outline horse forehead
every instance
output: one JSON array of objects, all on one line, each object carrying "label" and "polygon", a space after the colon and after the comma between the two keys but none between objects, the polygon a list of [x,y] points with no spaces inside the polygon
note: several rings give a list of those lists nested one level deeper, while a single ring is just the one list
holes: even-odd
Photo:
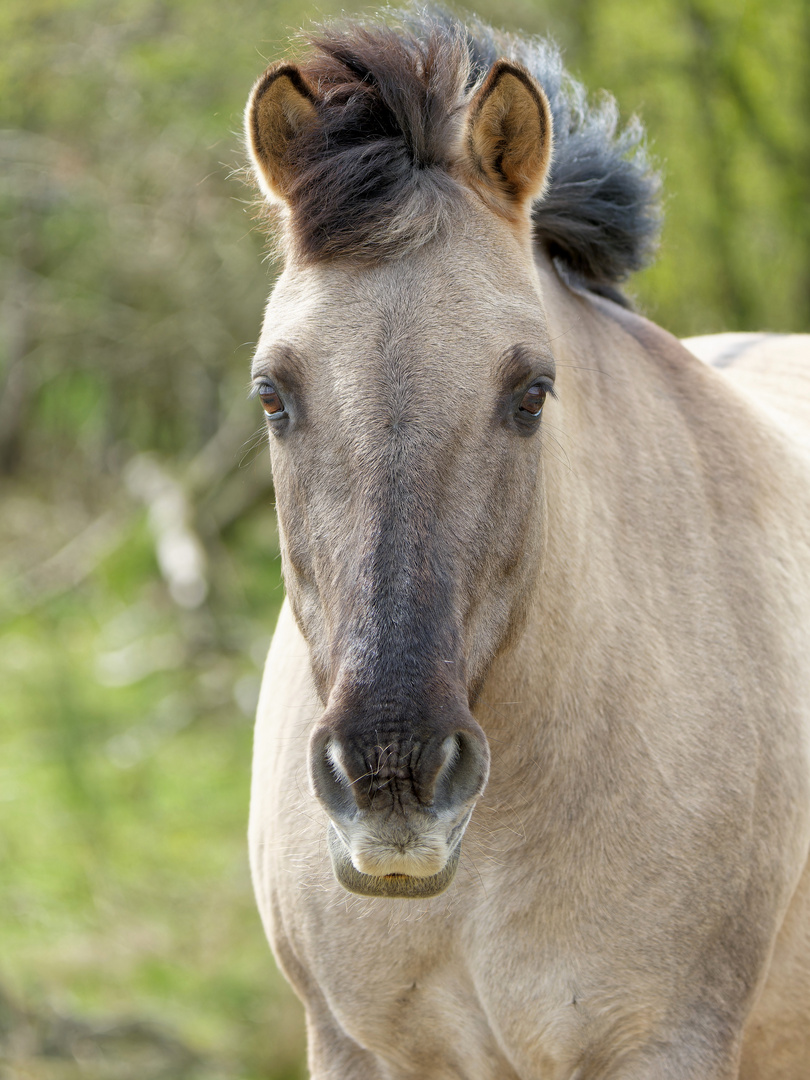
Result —
[{"label": "horse forehead", "polygon": [[419,259],[366,268],[330,265],[286,268],[268,303],[263,338],[287,341],[302,358],[318,357],[320,370],[333,359],[347,377],[354,371],[397,369],[396,374],[445,372],[450,365],[457,371],[492,368],[501,358],[504,351],[518,342],[545,338],[545,321],[532,276],[516,274],[504,283],[504,275],[477,274],[453,260]]}]

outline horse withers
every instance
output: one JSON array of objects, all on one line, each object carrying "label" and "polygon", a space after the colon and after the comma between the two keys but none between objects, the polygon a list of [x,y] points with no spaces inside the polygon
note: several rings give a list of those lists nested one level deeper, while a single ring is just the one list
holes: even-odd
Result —
[{"label": "horse withers", "polygon": [[590,111],[550,46],[417,15],[395,25],[350,23],[317,32],[299,62],[272,66],[253,88],[245,122],[256,180],[278,215],[285,265],[269,303],[252,375],[267,417],[287,594],[264,676],[257,723],[250,828],[251,859],[258,904],[279,963],[306,1007],[311,1075],[318,1080],[806,1080],[810,1066],[810,663],[810,458],[802,441],[810,399],[800,343],[736,342],[713,367],[627,307],[617,284],[648,257],[656,234],[658,185],[635,126],[618,133],[611,104]]}]

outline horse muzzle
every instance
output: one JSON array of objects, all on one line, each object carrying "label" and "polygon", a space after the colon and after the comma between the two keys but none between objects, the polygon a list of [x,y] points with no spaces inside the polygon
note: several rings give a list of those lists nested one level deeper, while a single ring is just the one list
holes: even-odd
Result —
[{"label": "horse muzzle", "polygon": [[424,898],[440,894],[451,884],[458,866],[462,839],[476,802],[487,783],[490,751],[483,732],[469,713],[448,735],[441,731],[422,741],[411,735],[365,745],[336,732],[334,723],[326,723],[314,732],[310,750],[310,771],[314,792],[330,818],[327,830],[328,847],[336,879],[349,891],[367,896]]}]

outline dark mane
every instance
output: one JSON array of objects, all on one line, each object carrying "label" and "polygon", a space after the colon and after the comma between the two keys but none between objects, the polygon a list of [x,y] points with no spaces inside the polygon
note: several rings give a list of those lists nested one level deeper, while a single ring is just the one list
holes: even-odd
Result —
[{"label": "dark mane", "polygon": [[420,13],[391,16],[386,23],[356,22],[329,24],[309,35],[300,70],[319,95],[320,123],[294,141],[289,150],[292,239],[306,258],[386,258],[417,246],[441,230],[448,200],[457,187],[447,168],[466,101],[497,58],[506,56],[524,65],[545,88],[554,117],[555,151],[547,192],[533,207],[534,236],[563,267],[597,291],[607,292],[650,259],[657,238],[659,180],[646,157],[643,130],[637,120],[618,131],[616,103],[607,95],[595,106],[588,104],[584,88],[565,72],[558,49],[550,41],[506,35],[477,22],[463,23],[450,15]]}]

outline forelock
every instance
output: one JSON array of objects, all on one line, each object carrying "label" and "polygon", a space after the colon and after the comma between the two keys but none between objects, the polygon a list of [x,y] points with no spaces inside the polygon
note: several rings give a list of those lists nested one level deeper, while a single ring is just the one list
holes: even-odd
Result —
[{"label": "forelock", "polygon": [[310,51],[301,64],[302,73],[319,94],[319,122],[290,144],[286,164],[291,179],[287,196],[291,212],[290,227],[297,254],[308,259],[339,257],[374,259],[400,254],[421,245],[441,231],[451,203],[459,197],[459,187],[450,174],[451,156],[463,115],[469,71],[468,55],[461,29],[435,22],[424,23],[422,36],[388,27],[356,25],[326,27],[308,38]]},{"label": "forelock", "polygon": [[500,33],[472,19],[464,23],[446,13],[421,11],[386,14],[386,23],[354,21],[328,24],[306,37],[299,69],[317,94],[318,121],[289,142],[284,165],[288,176],[285,239],[299,258],[310,261],[344,258],[370,261],[400,256],[442,232],[462,194],[452,168],[467,103],[497,58],[504,57],[521,62],[546,90],[554,121],[555,152],[545,193],[531,210],[535,241],[590,286],[605,291],[651,259],[659,228],[659,178],[646,156],[643,127],[636,121],[619,130],[615,103],[606,95],[595,107],[589,104],[583,87],[565,73],[558,50],[550,41]]}]

